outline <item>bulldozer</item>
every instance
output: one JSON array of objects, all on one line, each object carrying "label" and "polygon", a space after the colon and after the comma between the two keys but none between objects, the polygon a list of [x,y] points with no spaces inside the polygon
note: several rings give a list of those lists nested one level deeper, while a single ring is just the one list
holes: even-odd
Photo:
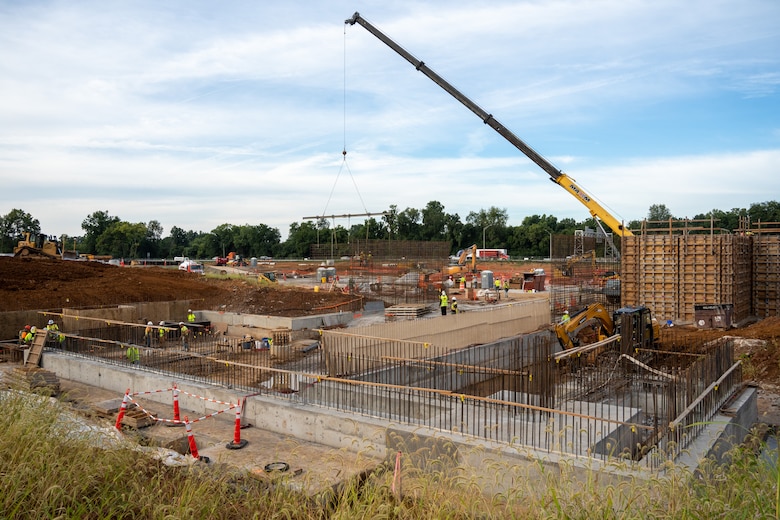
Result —
[{"label": "bulldozer", "polygon": [[71,251],[63,251],[58,240],[54,236],[48,237],[42,234],[34,235],[29,232],[24,232],[24,239],[18,241],[17,245],[13,251],[15,257],[31,258],[74,259],[78,259],[78,254],[75,250]]}]

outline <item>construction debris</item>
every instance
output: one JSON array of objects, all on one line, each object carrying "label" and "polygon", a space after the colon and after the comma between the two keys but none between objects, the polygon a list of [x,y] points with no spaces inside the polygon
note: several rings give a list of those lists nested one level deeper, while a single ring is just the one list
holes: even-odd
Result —
[{"label": "construction debris", "polygon": [[21,367],[17,367],[5,374],[4,380],[5,384],[11,388],[28,392],[51,396],[59,395],[60,389],[60,383],[58,378],[53,372],[33,366],[25,366]]}]

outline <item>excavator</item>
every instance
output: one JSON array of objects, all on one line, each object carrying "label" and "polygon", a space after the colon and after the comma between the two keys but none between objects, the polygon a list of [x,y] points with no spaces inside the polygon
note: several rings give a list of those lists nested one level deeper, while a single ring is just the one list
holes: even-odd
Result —
[{"label": "excavator", "polygon": [[[567,349],[598,342],[616,334],[631,333],[629,340],[633,348],[656,348],[660,339],[660,326],[652,317],[649,309],[643,306],[635,307],[623,307],[615,311],[612,317],[601,303],[592,303],[572,314],[569,320],[557,323],[554,327],[554,331],[562,348]],[[625,323],[626,329],[622,330]]]},{"label": "excavator", "polygon": [[[477,245],[475,244],[461,251],[456,264],[450,265],[444,269],[447,276],[453,276],[462,274],[467,272],[476,273]],[[467,262],[469,259],[470,254],[470,267],[467,268]]]},{"label": "excavator", "polygon": [[616,234],[623,236],[630,236],[634,234],[606,209],[595,200],[569,176],[557,168],[492,116],[432,70],[423,62],[419,60],[362,17],[359,13],[355,12],[353,16],[344,22],[350,25],[359,24],[397,53],[440,87],[451,95],[524,154],[547,173],[553,181],[572,195],[585,206],[598,225],[603,229],[602,222]]}]

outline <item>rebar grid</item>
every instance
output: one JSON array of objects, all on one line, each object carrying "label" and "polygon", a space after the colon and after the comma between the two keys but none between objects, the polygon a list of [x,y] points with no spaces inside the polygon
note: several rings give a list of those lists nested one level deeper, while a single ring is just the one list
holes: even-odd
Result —
[{"label": "rebar grid", "polygon": [[[555,339],[546,331],[455,350],[419,342],[345,335],[343,348],[327,351],[318,348],[307,353],[290,351],[275,356],[242,340],[204,334],[190,339],[187,351],[172,332],[147,348],[135,325],[113,324],[65,335],[64,342],[51,341],[49,347],[71,354],[99,361],[299,402],[421,427],[575,456],[638,461],[645,467],[657,467],[666,457],[675,458],[741,385],[741,368],[734,360],[733,344],[728,340],[693,347],[686,352],[669,352],[647,349],[625,352],[617,341],[603,351],[554,362]],[[127,353],[131,347],[140,350],[137,362]]]}]

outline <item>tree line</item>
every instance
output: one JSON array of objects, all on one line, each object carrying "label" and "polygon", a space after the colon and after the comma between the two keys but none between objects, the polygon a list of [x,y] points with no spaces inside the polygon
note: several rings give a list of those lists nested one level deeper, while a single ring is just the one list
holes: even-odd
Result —
[{"label": "tree line", "polygon": [[[84,254],[107,255],[117,258],[172,258],[178,256],[206,259],[234,252],[245,257],[303,258],[309,256],[312,244],[348,243],[352,238],[390,240],[450,241],[452,253],[475,244],[482,247],[507,249],[511,257],[545,257],[548,253],[551,235],[572,234],[579,229],[598,228],[593,218],[578,222],[571,218],[560,219],[550,214],[526,216],[518,226],[509,225],[507,210],[495,207],[470,212],[463,221],[457,213],[448,213],[439,201],[430,201],[423,209],[407,208],[401,211],[394,205],[378,220],[372,217],[346,228],[323,219],[291,223],[286,241],[282,241],[279,230],[261,223],[253,225],[221,224],[209,232],[186,230],[174,225],[166,237],[158,220],[135,223],[125,221],[104,211],[96,211],[87,216],[80,225],[85,234],[78,236],[58,236],[63,248]],[[737,230],[741,219],[747,218],[754,222],[780,222],[780,202],[753,203],[748,209],[715,210],[694,216],[693,219],[715,219],[716,227],[729,230]],[[26,232],[36,235],[42,233],[38,219],[21,209],[14,209],[0,218],[0,253],[9,253]],[[655,204],[649,207],[646,221],[663,221],[675,217],[664,204]],[[628,227],[635,230],[640,226],[641,221],[629,221]]]}]

